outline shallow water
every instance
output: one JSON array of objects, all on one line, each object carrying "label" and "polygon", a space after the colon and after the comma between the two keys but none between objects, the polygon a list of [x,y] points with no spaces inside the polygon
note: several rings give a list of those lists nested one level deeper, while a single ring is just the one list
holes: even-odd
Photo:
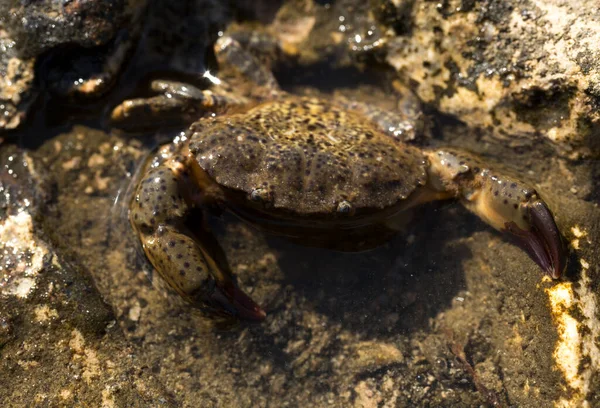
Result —
[{"label": "shallow water", "polygon": [[[228,214],[210,220],[240,284],[269,314],[263,324],[238,323],[224,328],[191,308],[163,284],[143,255],[127,219],[127,205],[140,165],[156,146],[179,134],[177,129],[130,136],[106,127],[105,109],[72,115],[69,106],[46,100],[28,126],[14,133],[0,148],[2,155],[27,158],[34,166],[19,170],[24,192],[34,202],[33,225],[38,247],[42,241],[50,254],[36,276],[37,282],[29,297],[17,300],[3,295],[0,321],[9,321],[6,333],[0,332],[4,364],[0,374],[7,386],[0,396],[9,404],[92,404],[107,400],[118,406],[404,406],[549,405],[562,398],[565,374],[556,368],[555,353],[561,341],[560,318],[550,303],[557,283],[542,278],[540,269],[521,251],[455,202],[432,203],[416,210],[405,231],[377,249],[355,254],[303,247],[280,238],[267,237]],[[582,284],[583,274],[597,273],[598,250],[591,245],[600,227],[593,177],[598,172],[598,161],[568,162],[555,156],[552,146],[534,140],[517,147],[507,147],[481,129],[474,129],[425,107],[432,129],[427,144],[460,146],[475,151],[534,182],[555,211],[559,225],[570,242],[579,235],[581,249],[572,253],[565,281],[579,287],[578,299],[595,298],[597,283]],[[379,68],[367,72],[316,65],[302,68],[303,78],[294,71],[276,72],[283,88],[295,93],[336,93],[389,107],[395,104],[387,79],[392,74]],[[105,99],[109,107],[140,84],[128,70],[121,81],[133,81]],[[21,211],[21,203],[4,199],[3,226],[11,213]],[[590,194],[570,194],[573,185]]]}]

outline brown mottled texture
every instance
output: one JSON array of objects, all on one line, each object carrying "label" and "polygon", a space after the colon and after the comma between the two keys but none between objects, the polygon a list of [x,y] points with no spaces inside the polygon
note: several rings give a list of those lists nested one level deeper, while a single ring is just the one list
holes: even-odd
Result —
[{"label": "brown mottled texture", "polygon": [[250,196],[258,189],[265,193],[265,201],[278,209],[284,209],[301,215],[334,213],[341,202],[347,201],[355,210],[387,208],[408,197],[417,186],[426,183],[425,160],[416,147],[400,143],[383,133],[360,115],[315,98],[299,98],[290,96],[282,100],[264,103],[244,113],[221,117],[208,122],[202,121],[192,126],[190,149],[204,170],[221,185],[244,192]]},{"label": "brown mottled texture", "polygon": [[422,100],[445,113],[455,115],[467,123],[492,129],[491,137],[516,145],[531,145],[536,140],[546,141],[565,157],[578,158],[584,156],[599,157],[600,121],[597,104],[600,99],[600,36],[597,3],[586,0],[549,0],[471,1],[455,0],[439,3],[422,0],[415,0],[411,6],[407,20],[410,27],[410,34],[394,36],[389,42],[386,60],[415,90]]},{"label": "brown mottled texture", "polygon": [[[206,256],[193,234],[184,225],[186,214],[190,211],[188,203],[184,198],[181,184],[185,182],[180,170],[169,165],[172,157],[159,165],[150,169],[144,176],[138,186],[131,206],[130,217],[132,225],[138,233],[145,253],[167,283],[182,296],[194,301],[193,296],[203,298],[206,303],[209,299],[209,291],[213,280],[213,274],[217,274],[220,279],[228,279],[219,275],[220,271],[212,271]],[[224,273],[229,273],[227,268]]]}]

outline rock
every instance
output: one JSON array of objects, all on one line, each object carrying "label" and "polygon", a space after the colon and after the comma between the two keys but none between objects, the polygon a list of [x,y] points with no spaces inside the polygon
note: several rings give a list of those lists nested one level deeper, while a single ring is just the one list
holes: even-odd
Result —
[{"label": "rock", "polygon": [[87,48],[102,45],[111,40],[124,23],[125,8],[130,7],[125,0],[97,1],[81,1],[61,2],[47,1],[25,2],[14,0],[7,0],[0,4],[3,25],[10,35],[19,46],[19,55],[23,58],[29,58],[38,56],[43,52],[59,45],[74,44]]},{"label": "rock", "polygon": [[145,3],[141,1],[76,1],[66,2],[46,1],[24,2],[11,0],[0,2],[0,97],[0,129],[14,129],[20,124],[42,89],[46,88],[55,94],[72,97],[100,96],[113,84],[130,48],[134,43],[138,29],[138,21]]},{"label": "rock", "polygon": [[[600,116],[598,106],[600,91],[600,29],[600,18],[589,0],[566,1],[492,1],[470,2],[455,0],[442,3],[415,0],[409,20],[410,31],[394,36],[389,43],[389,51],[386,59],[415,90],[421,99],[442,112],[455,116],[472,126],[477,126],[491,130],[491,136],[513,146],[532,145],[539,140],[551,143],[561,155],[575,159],[583,157],[600,157]],[[378,3],[393,3],[385,0]]]},{"label": "rock", "polygon": [[0,163],[7,163],[0,172],[0,274],[2,281],[0,288],[0,340],[2,364],[0,370],[4,385],[0,391],[0,400],[3,406],[44,405],[71,405],[86,401],[101,401],[104,406],[145,406],[162,402],[160,406],[174,406],[168,394],[136,363],[137,357],[126,343],[115,325],[115,317],[110,308],[102,299],[85,268],[67,254],[58,252],[41,227],[43,218],[42,213],[51,198],[51,185],[42,177],[43,165],[21,150],[10,147],[0,150]]},{"label": "rock", "polygon": [[[126,212],[138,170],[155,146],[177,135],[161,130],[154,136],[127,136],[78,125],[17,133],[21,148],[4,141],[0,146],[0,371],[2,406],[44,405],[167,406],[298,406],[367,407],[515,405],[525,407],[594,405],[599,399],[599,312],[600,252],[595,244],[600,233],[599,161],[573,161],[568,158],[594,154],[588,138],[547,143],[531,142],[537,131],[502,134],[503,122],[486,125],[493,110],[483,103],[454,111],[446,100],[457,96],[442,90],[426,103],[473,123],[472,127],[439,115],[433,142],[468,147],[532,180],[551,207],[571,249],[568,271],[562,281],[549,281],[523,252],[455,204],[428,205],[416,212],[404,233],[374,251],[353,254],[301,247],[279,238],[269,238],[228,214],[209,219],[241,284],[269,312],[266,322],[223,327],[188,307],[154,275],[130,227]],[[304,9],[300,0],[285,5],[269,24],[286,27],[285,38],[299,48],[307,40],[312,47],[300,50],[299,69],[324,89],[290,78],[293,90],[312,94],[333,92],[392,108],[397,101],[386,85],[389,73],[381,64],[398,63],[380,49],[353,54],[357,34],[375,24],[392,45],[408,40],[439,56],[424,31],[438,32],[434,24],[418,26],[416,17],[436,5],[417,1],[408,15],[411,2],[389,1],[404,8],[395,14],[389,6],[373,16],[363,10],[383,3],[350,1],[312,2]],[[463,11],[435,15],[441,22],[484,14],[490,25],[507,16],[501,3],[463,1]],[[421,78],[414,88],[425,95],[451,83],[435,77]],[[483,98],[478,90],[463,83],[456,92]],[[506,91],[507,108],[492,97],[490,106],[511,110],[513,94]],[[461,36],[441,40],[459,46]],[[343,15],[347,34],[341,32],[339,17]],[[266,18],[273,14],[269,10],[257,13]],[[490,82],[502,75],[493,71]],[[324,63],[333,57],[333,68]]]},{"label": "rock", "polygon": [[0,26],[0,129],[12,129],[17,127],[21,123],[29,107],[34,101],[37,91],[33,89],[34,73],[34,59],[22,59],[18,56],[15,48],[16,44],[9,36],[9,34]]}]

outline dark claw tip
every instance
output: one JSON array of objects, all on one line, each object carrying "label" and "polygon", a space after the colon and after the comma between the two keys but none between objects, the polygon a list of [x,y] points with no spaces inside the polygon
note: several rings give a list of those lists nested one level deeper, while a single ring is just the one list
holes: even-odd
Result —
[{"label": "dark claw tip", "polygon": [[213,296],[213,299],[218,301],[222,307],[232,314],[242,319],[249,320],[261,321],[265,319],[266,313],[264,310],[239,288],[233,284],[228,284],[220,288]]},{"label": "dark claw tip", "polygon": [[548,266],[545,271],[553,278],[558,280],[566,267],[567,251],[563,243],[562,237],[555,222],[552,214],[546,205],[541,201],[536,201],[531,206],[530,211],[531,221],[535,232],[545,249],[544,253],[547,260]]},{"label": "dark claw tip", "polygon": [[555,222],[552,214],[545,204],[538,200],[530,204],[529,209],[528,207],[531,226],[529,232],[520,228],[513,222],[506,223],[505,228],[511,235],[516,244],[523,248],[536,263],[549,275],[554,279],[559,279],[566,266],[567,251],[563,243],[562,237]]}]

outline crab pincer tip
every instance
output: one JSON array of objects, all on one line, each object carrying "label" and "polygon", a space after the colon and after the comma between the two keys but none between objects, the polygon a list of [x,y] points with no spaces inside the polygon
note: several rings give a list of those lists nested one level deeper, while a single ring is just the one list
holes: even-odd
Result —
[{"label": "crab pincer tip", "polygon": [[552,214],[544,202],[539,199],[527,204],[527,211],[530,222],[530,230],[524,230],[518,227],[514,222],[505,223],[505,230],[510,233],[515,243],[525,250],[529,255],[543,270],[543,271],[554,279],[559,279],[566,268],[567,254],[567,250],[563,242],[563,238],[556,224]]},{"label": "crab pincer tip", "polygon": [[266,312],[245,293],[234,284],[233,283],[229,283],[218,288],[213,295],[213,300],[217,301],[227,312],[236,317],[246,320],[260,321],[264,320],[266,316]]},{"label": "crab pincer tip", "polygon": [[544,268],[546,273],[554,279],[560,278],[566,267],[567,253],[562,237],[552,214],[543,201],[535,201],[530,208],[530,216],[534,232],[544,249],[543,254],[538,264]]}]

